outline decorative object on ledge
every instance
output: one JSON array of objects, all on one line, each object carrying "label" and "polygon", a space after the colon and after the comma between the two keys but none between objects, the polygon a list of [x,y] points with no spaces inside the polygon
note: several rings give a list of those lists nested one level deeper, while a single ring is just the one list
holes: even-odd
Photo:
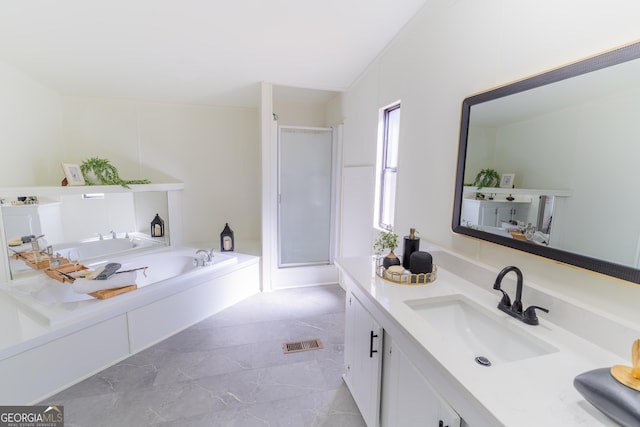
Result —
[{"label": "decorative object on ledge", "polygon": [[156,213],[156,214],[150,225],[150,233],[151,237],[163,237],[164,235],[164,222],[165,221],[160,218],[158,213]]},{"label": "decorative object on ledge", "polygon": [[129,184],[148,184],[151,182],[147,179],[133,180],[123,180],[119,175],[117,168],[111,164],[109,160],[96,157],[92,157],[82,162],[80,169],[87,185],[120,185],[125,188],[129,188]]},{"label": "decorative object on ledge", "polygon": [[66,163],[62,163],[62,166],[65,176],[61,184],[63,186],[70,186],[85,185],[85,180],[82,172],[80,167],[76,164]]},{"label": "decorative object on ledge", "polygon": [[227,222],[224,228],[220,235],[221,251],[225,252],[226,251],[234,251],[234,236],[233,232],[230,228]]},{"label": "decorative object on ledge", "polygon": [[434,263],[430,273],[420,273],[414,274],[398,265],[385,268],[383,264],[383,258],[378,258],[376,262],[376,275],[383,279],[397,284],[408,285],[424,285],[432,283],[437,279],[437,268]]},{"label": "decorative object on ledge", "polygon": [[374,243],[373,248],[376,255],[379,256],[386,250],[390,251],[383,259],[383,264],[386,269],[393,265],[401,265],[400,261],[397,256],[393,252],[398,245],[398,235],[389,228],[381,232]]},{"label": "decorative object on ledge", "polygon": [[[618,382],[639,392],[640,392],[640,339],[637,339],[632,346],[632,350],[631,367],[619,365],[616,365],[611,368],[611,374]],[[640,399],[640,394],[637,398]]]},{"label": "decorative object on ledge", "polygon": [[507,173],[509,174],[503,174],[501,175],[500,186],[502,188],[515,188],[515,174],[511,173]]},{"label": "decorative object on ledge", "polygon": [[12,201],[9,203],[13,206],[23,206],[38,205],[39,203],[37,196],[18,196],[16,201]]},{"label": "decorative object on ledge", "polygon": [[640,340],[635,340],[632,349],[632,367],[616,365],[611,368],[601,368],[585,372],[575,377],[573,385],[586,400],[603,413],[623,426],[632,427],[640,425]]}]

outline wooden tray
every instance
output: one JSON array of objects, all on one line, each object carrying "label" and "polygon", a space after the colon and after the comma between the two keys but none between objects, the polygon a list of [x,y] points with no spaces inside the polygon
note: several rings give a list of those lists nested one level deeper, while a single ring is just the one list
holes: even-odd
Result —
[{"label": "wooden tray", "polygon": [[528,240],[524,234],[520,231],[516,229],[508,229],[508,231],[514,239],[523,241],[527,241]]},{"label": "wooden tray", "polygon": [[98,299],[105,299],[113,297],[137,289],[137,284],[132,284],[134,285],[130,285],[123,287],[119,288],[107,289],[101,290],[88,294],[95,297]]},{"label": "wooden tray", "polygon": [[[44,270],[47,275],[63,283],[73,283],[73,280],[64,274],[72,275],[80,271],[87,270],[88,268],[81,264],[64,264],[55,269],[48,268]],[[105,289],[87,294],[99,299],[107,299],[137,289],[137,284],[133,284],[122,287],[109,289]]]},{"label": "wooden tray", "polygon": [[45,269],[44,272],[50,277],[64,283],[66,282],[71,283],[74,281],[64,274],[72,275],[78,271],[87,270],[88,268],[81,264],[75,264],[67,263],[60,266],[54,269],[50,268],[50,267]]},{"label": "wooden tray", "polygon": [[[24,251],[19,253],[15,253],[11,256],[17,259],[22,260],[30,267],[37,270],[49,268],[50,266],[50,259],[48,255],[40,253],[38,256],[36,262],[36,257],[33,251]],[[58,257],[58,259],[63,265],[69,262],[67,258],[62,257]]]},{"label": "wooden tray", "polygon": [[390,272],[381,265],[381,259],[379,264],[376,268],[376,275],[381,278],[387,281],[403,285],[409,285],[413,286],[420,285],[427,285],[433,283],[437,277],[437,268],[436,264],[433,264],[433,270],[429,273],[410,273],[409,271],[405,270],[401,273]]}]

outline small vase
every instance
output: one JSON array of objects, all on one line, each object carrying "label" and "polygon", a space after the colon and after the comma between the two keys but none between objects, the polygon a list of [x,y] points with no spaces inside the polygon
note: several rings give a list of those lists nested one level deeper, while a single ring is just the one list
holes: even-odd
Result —
[{"label": "small vase", "polygon": [[390,251],[388,255],[383,258],[383,266],[386,270],[387,269],[391,266],[396,265],[400,265],[401,263],[399,258],[395,255],[393,251]]},{"label": "small vase", "polygon": [[85,179],[88,184],[96,185],[100,185],[101,183],[98,179],[95,173],[91,170],[89,170],[84,176]]}]

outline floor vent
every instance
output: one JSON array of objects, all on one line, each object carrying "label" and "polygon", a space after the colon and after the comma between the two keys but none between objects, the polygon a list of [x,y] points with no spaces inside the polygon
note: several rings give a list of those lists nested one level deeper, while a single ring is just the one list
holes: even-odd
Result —
[{"label": "floor vent", "polygon": [[311,350],[322,349],[323,347],[322,343],[320,339],[312,339],[312,340],[292,342],[282,344],[283,353],[286,354]]}]

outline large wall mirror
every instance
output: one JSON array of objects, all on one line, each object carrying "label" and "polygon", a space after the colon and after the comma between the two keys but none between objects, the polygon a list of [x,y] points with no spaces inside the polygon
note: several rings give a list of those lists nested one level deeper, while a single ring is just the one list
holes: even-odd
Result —
[{"label": "large wall mirror", "polygon": [[[638,187],[640,180],[640,131],[637,125],[640,121],[640,43],[636,43],[511,84],[466,98],[463,102],[453,220],[452,226],[455,232],[524,251],[640,284],[640,198]],[[490,186],[477,186],[477,174],[487,169],[496,171],[501,179]]]},{"label": "large wall mirror", "polygon": [[[12,279],[18,279],[40,273],[42,269],[50,267],[49,258],[45,251],[50,244],[53,256],[58,255],[69,262],[73,260],[89,265],[119,255],[169,245],[168,191],[122,191],[110,189],[107,193],[82,193],[96,187],[70,188],[68,192],[62,188],[59,192],[53,187],[38,192],[37,186],[34,190],[25,190],[39,202],[34,204],[21,204],[12,197],[3,198],[5,202],[0,205],[0,216],[2,231],[7,249],[9,272]],[[167,233],[161,237],[150,237],[151,223],[156,213],[166,220]],[[23,236],[42,236],[38,241],[41,251],[36,262],[33,255],[33,246]],[[12,188],[11,192],[20,191]]]}]

